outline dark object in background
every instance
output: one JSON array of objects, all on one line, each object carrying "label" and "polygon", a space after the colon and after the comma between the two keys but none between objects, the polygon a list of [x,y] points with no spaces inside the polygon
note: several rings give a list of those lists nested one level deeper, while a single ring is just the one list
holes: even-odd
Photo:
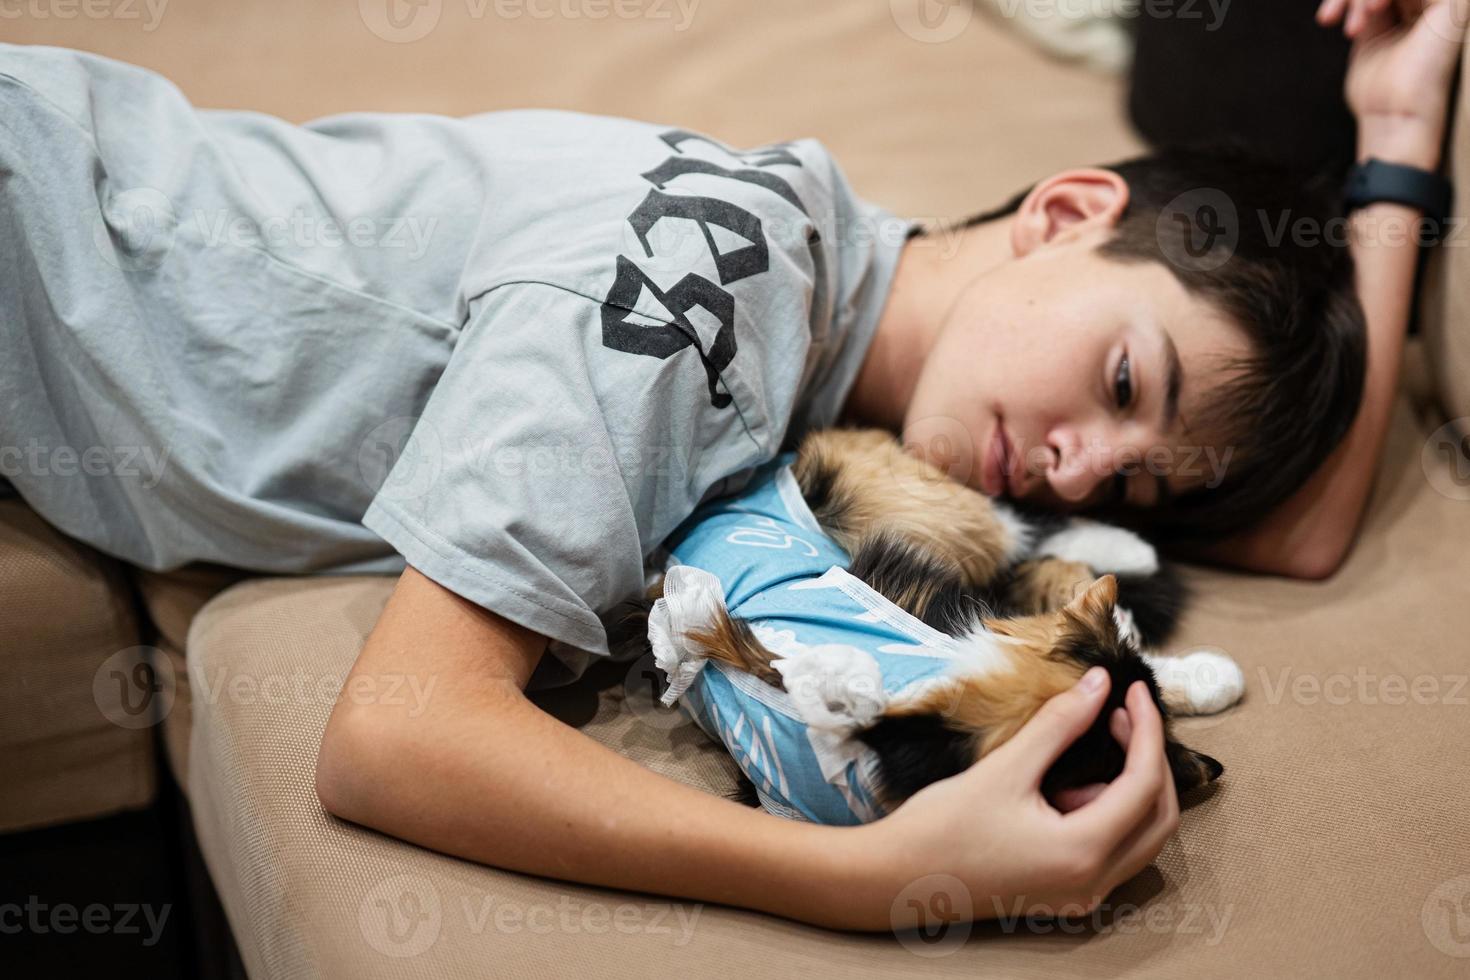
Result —
[{"label": "dark object in background", "polygon": [[1128,111],[1133,124],[1150,144],[1212,142],[1227,139],[1298,168],[1344,173],[1355,155],[1355,124],[1341,94],[1350,44],[1339,28],[1322,28],[1313,19],[1319,0],[1205,0],[1189,5],[1140,0],[1135,22],[1136,52],[1130,80]]}]

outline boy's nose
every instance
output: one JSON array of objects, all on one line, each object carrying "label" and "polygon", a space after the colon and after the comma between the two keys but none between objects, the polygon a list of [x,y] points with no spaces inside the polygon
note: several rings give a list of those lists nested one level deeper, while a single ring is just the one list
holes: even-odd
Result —
[{"label": "boy's nose", "polygon": [[1109,472],[1107,462],[1111,457],[1111,451],[1096,438],[1085,440],[1077,434],[1062,432],[1049,441],[1054,452],[1053,465],[1047,470],[1046,478],[1053,492],[1066,503],[1080,503],[1089,498]]}]

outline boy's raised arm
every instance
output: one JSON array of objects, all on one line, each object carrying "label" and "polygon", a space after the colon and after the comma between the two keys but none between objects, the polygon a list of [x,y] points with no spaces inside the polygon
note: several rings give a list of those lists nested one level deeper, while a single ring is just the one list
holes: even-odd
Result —
[{"label": "boy's raised arm", "polygon": [[[1332,575],[1349,553],[1369,498],[1393,407],[1415,283],[1421,212],[1403,205],[1381,202],[1355,211],[1349,223],[1357,289],[1367,325],[1368,358],[1362,404],[1347,437],[1310,480],[1255,528],[1194,552],[1192,556],[1252,570],[1315,579]],[[1452,80],[1464,40],[1470,4],[1467,0],[1437,0],[1416,19],[1405,23],[1388,0],[1326,0],[1319,11],[1319,22],[1332,25],[1345,17],[1354,45],[1346,82],[1348,100],[1358,122],[1358,160],[1373,158],[1433,171],[1439,166]]]}]

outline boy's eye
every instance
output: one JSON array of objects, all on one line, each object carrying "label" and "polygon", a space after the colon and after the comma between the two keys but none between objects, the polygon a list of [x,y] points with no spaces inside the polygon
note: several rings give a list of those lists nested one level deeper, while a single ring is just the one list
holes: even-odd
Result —
[{"label": "boy's eye", "polygon": [[1126,408],[1131,401],[1132,397],[1131,367],[1129,358],[1126,354],[1120,359],[1114,383],[1114,393],[1119,408]]}]

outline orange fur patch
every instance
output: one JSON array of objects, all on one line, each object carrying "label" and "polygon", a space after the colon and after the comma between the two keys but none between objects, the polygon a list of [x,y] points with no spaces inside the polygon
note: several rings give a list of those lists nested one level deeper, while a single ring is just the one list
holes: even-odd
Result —
[{"label": "orange fur patch", "polygon": [[1083,563],[1051,558],[1025,561],[1016,566],[1008,595],[1017,608],[1028,614],[1036,614],[1061,608],[1071,601],[1084,589],[1094,581],[1095,576],[1091,569]]},{"label": "orange fur patch", "polygon": [[993,633],[1013,639],[1009,667],[971,678],[960,677],[952,684],[937,686],[922,696],[893,706],[887,713],[894,716],[936,714],[945,719],[952,727],[976,735],[976,760],[1005,743],[1030,720],[1046,701],[1074,686],[1086,669],[1085,664],[1054,655],[1064,635],[1079,630],[1099,630],[1111,627],[1111,606],[1116,598],[1116,578],[1105,575],[1057,612],[1015,618],[986,620],[983,625]]},{"label": "orange fur patch", "polygon": [[839,428],[812,431],[801,442],[792,472],[807,497],[823,476],[830,478],[828,499],[818,507],[817,519],[849,554],[854,554],[863,535],[880,526],[904,537],[934,554],[954,562],[973,586],[988,583],[997,574],[1005,556],[1006,534],[987,497],[953,479],[937,467],[910,454],[886,430]]},{"label": "orange fur patch", "polygon": [[707,628],[688,630],[685,635],[686,641],[696,646],[703,655],[746,672],[779,689],[784,689],[781,676],[771,665],[776,656],[759,642],[746,622],[732,618],[725,609],[718,609],[712,622]]}]

